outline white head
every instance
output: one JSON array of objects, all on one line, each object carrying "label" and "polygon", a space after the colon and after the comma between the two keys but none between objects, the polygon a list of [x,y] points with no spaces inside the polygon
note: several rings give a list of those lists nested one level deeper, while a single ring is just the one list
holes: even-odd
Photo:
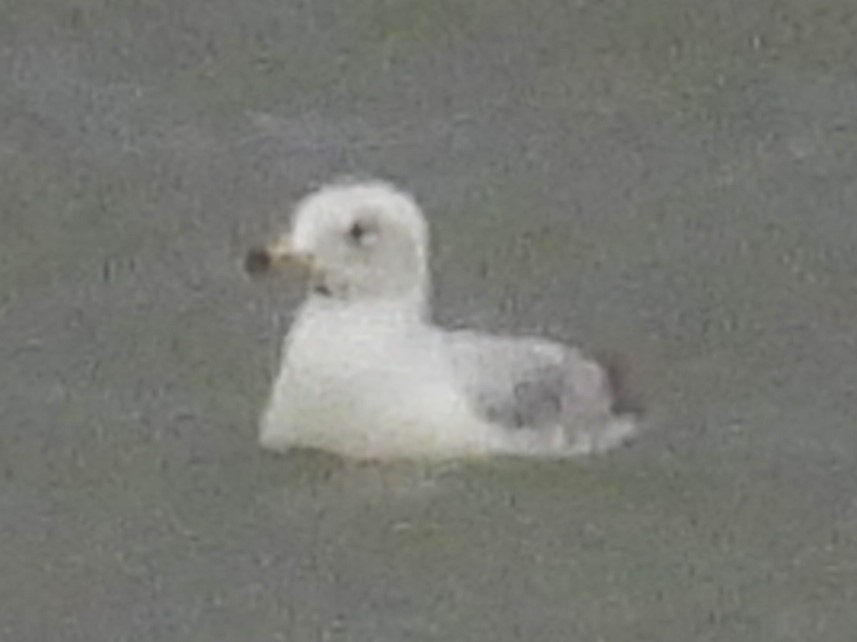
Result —
[{"label": "white head", "polygon": [[267,250],[266,266],[282,259],[297,260],[309,268],[314,291],[336,299],[353,300],[409,300],[421,306],[425,301],[428,284],[427,252],[428,229],[420,209],[409,195],[384,182],[339,182],[328,185],[302,199],[295,208],[290,232]]}]

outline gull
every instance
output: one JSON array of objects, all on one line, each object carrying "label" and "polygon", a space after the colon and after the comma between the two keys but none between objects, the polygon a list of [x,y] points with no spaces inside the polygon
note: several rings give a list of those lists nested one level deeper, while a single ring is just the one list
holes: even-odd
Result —
[{"label": "gull", "polygon": [[629,440],[637,431],[637,413],[620,409],[620,393],[610,370],[577,349],[544,338],[490,335],[468,330],[449,331],[432,323],[430,315],[429,230],[425,217],[412,196],[391,184],[377,180],[337,180],[305,196],[295,207],[289,231],[267,245],[248,251],[244,266],[251,275],[270,272],[284,264],[299,265],[307,274],[307,293],[284,340],[279,371],[260,422],[259,443],[264,448],[282,452],[297,448],[316,449],[359,460],[444,459],[498,455],[541,457],[566,457],[604,452]]}]

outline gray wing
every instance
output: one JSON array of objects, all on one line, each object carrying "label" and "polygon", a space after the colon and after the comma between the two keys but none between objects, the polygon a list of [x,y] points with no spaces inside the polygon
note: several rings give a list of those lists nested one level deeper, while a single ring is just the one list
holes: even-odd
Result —
[{"label": "gray wing", "polygon": [[467,332],[452,332],[446,338],[456,375],[475,412],[486,420],[510,429],[547,429],[570,423],[575,416],[593,416],[609,412],[611,402],[602,369],[597,364],[582,357],[577,350],[541,339],[500,337]]}]

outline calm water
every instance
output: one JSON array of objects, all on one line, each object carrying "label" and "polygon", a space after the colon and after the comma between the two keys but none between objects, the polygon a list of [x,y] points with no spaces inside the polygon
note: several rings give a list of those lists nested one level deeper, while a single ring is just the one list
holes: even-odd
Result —
[{"label": "calm water", "polygon": [[[605,0],[601,2],[224,2],[34,2],[6,0],[0,25],[0,352],[0,639],[13,641],[414,640],[852,640],[857,626],[857,397],[857,212],[857,8],[850,0],[769,3]],[[242,253],[284,222],[289,203],[318,181],[346,172],[377,174],[403,183],[426,206],[434,229],[436,317],[445,324],[508,332],[536,332],[625,355],[649,411],[648,432],[637,444],[604,458],[562,463],[500,461],[435,468],[352,466],[321,455],[271,456],[255,447],[255,423],[276,365],[277,346],[301,292],[293,284],[249,282],[238,269]]]}]

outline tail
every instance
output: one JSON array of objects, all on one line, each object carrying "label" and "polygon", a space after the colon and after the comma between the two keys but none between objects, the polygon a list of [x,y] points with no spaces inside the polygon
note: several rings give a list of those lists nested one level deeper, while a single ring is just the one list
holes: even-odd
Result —
[{"label": "tail", "polygon": [[627,360],[616,353],[601,353],[596,355],[595,360],[603,373],[603,383],[609,404],[609,414],[596,420],[592,430],[583,436],[582,443],[577,445],[590,453],[604,453],[627,443],[638,434],[644,413],[643,404],[631,385]]},{"label": "tail", "polygon": [[629,383],[631,378],[627,360],[619,354],[602,352],[596,355],[596,360],[603,369],[605,374],[606,382],[611,400],[610,410],[617,416],[629,416],[639,419],[644,415],[644,407],[639,397],[633,390],[633,386]]}]

